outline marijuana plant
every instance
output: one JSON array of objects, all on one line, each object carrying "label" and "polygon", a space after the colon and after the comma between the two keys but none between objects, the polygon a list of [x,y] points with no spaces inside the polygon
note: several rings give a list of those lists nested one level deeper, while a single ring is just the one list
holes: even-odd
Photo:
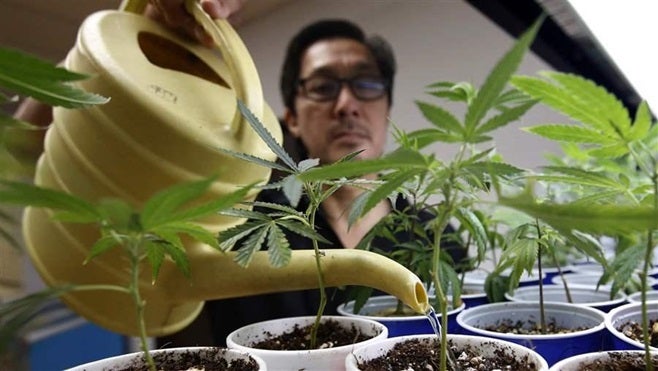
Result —
[{"label": "marijuana plant", "polygon": [[[453,217],[467,228],[478,249],[485,249],[487,234],[474,212],[473,205],[480,200],[478,194],[489,191],[492,179],[505,179],[519,174],[521,170],[509,164],[496,161],[494,148],[480,150],[476,147],[492,139],[490,135],[493,131],[519,118],[536,103],[513,89],[506,90],[507,84],[533,39],[541,23],[541,18],[524,34],[496,65],[480,88],[476,89],[470,84],[441,82],[428,86],[428,93],[433,96],[466,103],[466,113],[461,121],[448,111],[436,105],[424,102],[416,102],[426,119],[433,125],[429,128],[402,134],[397,138],[398,148],[380,159],[337,164],[311,170],[300,176],[304,180],[328,178],[338,175],[356,176],[367,173],[382,172],[381,183],[361,198],[355,205],[351,215],[353,219],[365,213],[384,199],[399,192],[417,194],[418,209],[428,210],[434,217],[429,224],[432,240],[431,276],[436,295],[436,303],[442,315],[441,344],[441,371],[447,368],[447,293],[450,289],[454,298],[459,296],[459,280],[451,265],[441,258],[446,252],[442,249],[443,233]],[[428,146],[436,143],[450,143],[460,145],[451,161],[444,162],[431,153],[426,153]]]},{"label": "marijuana plant", "polygon": [[144,316],[144,307],[149,304],[140,296],[140,273],[146,262],[151,269],[152,283],[156,282],[161,267],[165,259],[171,259],[186,276],[190,275],[189,264],[181,236],[186,235],[199,242],[219,248],[215,233],[200,226],[195,221],[230,207],[244,199],[251,187],[246,186],[219,199],[199,205],[189,204],[203,194],[215,179],[208,179],[176,185],[159,192],[148,199],[140,211],[119,199],[104,199],[93,203],[67,193],[19,182],[2,181],[0,191],[0,203],[31,207],[43,207],[54,211],[54,219],[68,223],[92,224],[100,229],[100,238],[90,247],[88,255],[82,265],[111,250],[120,249],[129,262],[129,275],[124,285],[113,284],[83,285],[72,284],[51,288],[1,305],[2,330],[0,337],[4,344],[14,332],[31,319],[43,301],[74,291],[103,290],[116,291],[130,296],[135,306],[137,326],[142,349],[151,370],[156,369],[148,350],[147,337]]},{"label": "marijuana plant", "polygon": [[[658,224],[658,162],[656,158],[658,147],[658,128],[646,103],[641,103],[632,119],[628,110],[617,98],[595,83],[580,76],[555,72],[544,72],[540,77],[516,76],[511,80],[514,86],[568,118],[570,123],[539,125],[526,129],[533,133],[568,145],[564,147],[572,156],[572,161],[548,168],[546,174],[529,178],[526,191],[515,196],[499,196],[500,203],[520,210],[547,223],[577,246],[583,246],[579,237],[583,233],[599,236],[610,236],[619,241],[616,257],[608,264],[602,281],[613,280],[613,292],[619,290],[637,268],[637,262],[642,261],[643,320],[647,366],[651,366],[648,337],[648,321],[646,311],[646,275],[651,263]],[[569,187],[570,191],[565,199],[544,201],[544,197],[532,188],[537,179]]]}]

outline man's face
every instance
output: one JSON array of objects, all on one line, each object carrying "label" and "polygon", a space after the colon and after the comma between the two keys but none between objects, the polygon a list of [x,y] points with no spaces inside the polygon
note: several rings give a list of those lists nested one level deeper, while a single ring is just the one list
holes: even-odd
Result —
[{"label": "man's face", "polygon": [[[387,94],[373,100],[361,100],[356,97],[347,84],[343,83],[336,98],[328,101],[315,101],[299,91],[295,99],[296,113],[286,112],[286,122],[292,135],[301,139],[308,151],[309,158],[319,158],[322,164],[332,163],[353,152],[363,150],[358,158],[365,159],[377,158],[382,155],[386,144],[389,108]],[[340,38],[319,41],[308,48],[302,57],[299,80],[317,76],[341,79],[351,79],[357,77],[379,77],[380,73],[372,56],[364,45],[354,40]]]}]

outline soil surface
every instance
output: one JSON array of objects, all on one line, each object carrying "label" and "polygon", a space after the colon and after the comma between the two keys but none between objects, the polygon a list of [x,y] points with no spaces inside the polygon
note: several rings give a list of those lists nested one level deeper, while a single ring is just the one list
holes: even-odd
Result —
[{"label": "soil surface", "polygon": [[[616,329],[631,339],[639,342],[644,344],[643,329],[641,323],[633,321],[628,321],[618,326]],[[658,320],[652,319],[654,320],[649,320],[649,326],[650,346],[654,347],[658,347]]]},{"label": "soil surface", "polygon": [[521,321],[505,320],[493,325],[484,327],[483,329],[496,332],[510,334],[534,335],[547,334],[555,334],[570,333],[580,331],[587,329],[586,327],[566,328],[556,325],[555,320],[551,320],[546,323],[546,328],[545,332],[542,332],[540,323],[533,321]]},{"label": "soil surface", "polygon": [[[439,370],[439,357],[440,353],[438,339],[429,342],[412,339],[398,344],[384,356],[359,364],[360,370],[367,371],[434,370]],[[492,357],[482,357],[478,347],[457,347],[449,340],[449,345],[456,357],[456,362],[462,371],[490,371],[497,370],[504,371],[519,370],[530,371],[537,370],[539,366],[526,356],[519,358],[512,357],[512,352],[500,346]]]},{"label": "soil surface", "polygon": [[[226,359],[221,358],[221,348],[210,348],[202,351],[196,350],[192,350],[181,353],[172,353],[164,352],[154,355],[154,361],[158,370],[194,370],[217,371],[257,371],[260,369],[256,361],[252,359],[248,361],[240,359],[234,360],[229,364]],[[116,368],[109,370],[120,371],[147,371],[148,367],[144,363],[142,356],[136,358],[130,365]]]},{"label": "soil surface", "polygon": [[[355,327],[346,328],[336,321],[332,320],[328,320],[321,323],[317,333],[317,345],[316,349],[330,348],[352,344],[366,340],[372,336],[363,334]],[[292,331],[278,335],[268,334],[268,338],[262,341],[249,345],[254,348],[273,350],[305,350],[310,349],[310,336],[311,326],[295,326]]]},{"label": "soil surface", "polygon": [[[621,353],[610,353],[610,359],[604,360],[598,360],[590,362],[583,362],[578,367],[578,371],[642,371],[646,370],[646,364],[643,355],[638,356],[637,354]],[[653,368],[658,369],[658,358],[654,357],[653,360]]]}]

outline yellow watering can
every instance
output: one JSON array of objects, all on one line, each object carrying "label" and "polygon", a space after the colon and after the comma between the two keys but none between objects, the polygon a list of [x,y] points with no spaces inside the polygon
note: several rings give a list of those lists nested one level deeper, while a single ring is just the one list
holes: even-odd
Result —
[{"label": "yellow watering can", "polygon": [[[80,27],[76,44],[65,60],[65,68],[94,76],[77,84],[83,89],[111,97],[110,103],[81,110],[54,109],[54,122],[46,134],[45,149],[37,164],[35,182],[40,185],[69,192],[92,201],[108,197],[123,198],[138,208],[154,193],[170,185],[220,174],[205,197],[214,200],[244,184],[268,181],[270,169],[247,163],[216,150],[220,147],[272,160],[276,158],[243,119],[236,107],[237,98],[242,100],[276,138],[281,140],[281,130],[277,119],[263,99],[259,77],[246,48],[231,26],[224,20],[211,20],[194,0],[187,1],[188,9],[213,38],[221,53],[181,38],[159,24],[141,15],[146,1],[132,0],[124,3],[121,10],[100,11],[89,16]],[[186,243],[186,249],[191,265],[192,279],[185,278],[170,261],[163,264],[157,283],[151,284],[150,270],[144,269],[140,289],[146,304],[146,328],[150,336],[164,335],[183,329],[197,316],[206,300],[318,287],[313,251],[298,250],[293,252],[291,263],[285,268],[271,268],[265,252],[259,252],[248,268],[241,268],[234,263],[232,253],[223,254],[201,243]],[[96,228],[53,221],[49,210],[28,208],[24,216],[24,233],[28,252],[36,268],[47,284],[125,284],[129,280],[128,264],[119,252],[111,252],[82,265],[90,247],[100,237]],[[380,255],[360,250],[327,250],[322,262],[327,286],[362,285],[374,287],[395,295],[419,312],[428,309],[426,290],[417,277],[404,267]],[[138,334],[135,309],[130,296],[104,290],[69,293],[62,298],[74,310],[91,321],[116,332],[132,335]],[[215,217],[202,223],[216,232],[242,222],[232,218]],[[253,191],[247,198],[251,200],[257,195]]]}]

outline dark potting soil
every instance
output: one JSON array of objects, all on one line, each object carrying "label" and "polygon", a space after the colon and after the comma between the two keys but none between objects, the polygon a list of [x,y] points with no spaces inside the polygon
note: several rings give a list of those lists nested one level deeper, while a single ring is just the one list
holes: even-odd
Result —
[{"label": "dark potting soil", "polygon": [[[646,364],[644,360],[644,356],[642,355],[626,353],[610,353],[609,359],[599,360],[588,362],[584,362],[578,365],[578,371],[642,371],[646,370]],[[652,361],[654,369],[658,368],[658,360],[655,356]]]},{"label": "dark potting soil", "polygon": [[[644,345],[644,340],[642,324],[638,322],[634,321],[627,321],[618,326],[616,329],[631,339],[643,343]],[[654,319],[649,320],[649,333],[650,345],[654,347],[658,347],[658,320]]]},{"label": "dark potting soil", "polygon": [[[541,326],[539,322],[531,321],[514,321],[507,319],[509,320],[504,320],[494,325],[490,325],[483,328],[483,329],[500,333],[530,335],[537,335],[542,334]],[[544,334],[558,334],[575,332],[587,329],[586,327],[568,328],[558,326],[554,320],[551,320],[546,323],[546,329]]]},{"label": "dark potting soil", "polygon": [[[222,352],[221,348],[211,348],[202,350],[191,350],[180,353],[172,353],[164,352],[154,355],[154,360],[157,370],[190,370],[188,369],[211,371],[256,371],[260,368],[254,359],[245,360],[241,359],[232,360],[229,365],[228,360],[221,358],[221,354],[214,354],[218,352]],[[143,357],[139,356],[134,359],[130,365],[110,370],[117,371],[147,371],[148,367],[145,365]]]},{"label": "dark potting soil", "polygon": [[[397,344],[384,356],[359,364],[359,369],[365,371],[434,370],[438,370],[440,364],[439,355],[440,357],[439,343],[437,339],[428,342],[415,339],[411,339]],[[449,340],[449,345],[456,357],[456,361],[462,370],[490,371],[497,370],[505,371],[518,370],[530,371],[537,370],[538,366],[528,356],[514,357],[512,352],[507,350],[503,347],[498,347],[493,356],[483,357],[479,346],[456,346]]]},{"label": "dark potting soil", "polygon": [[[349,345],[369,339],[371,336],[363,334],[355,327],[346,328],[336,321],[332,320],[328,320],[321,323],[317,332],[317,349],[331,348],[340,346]],[[296,325],[291,331],[277,335],[267,333],[267,338],[251,345],[254,348],[272,350],[305,350],[310,349],[310,338],[311,326],[302,326]]]}]

